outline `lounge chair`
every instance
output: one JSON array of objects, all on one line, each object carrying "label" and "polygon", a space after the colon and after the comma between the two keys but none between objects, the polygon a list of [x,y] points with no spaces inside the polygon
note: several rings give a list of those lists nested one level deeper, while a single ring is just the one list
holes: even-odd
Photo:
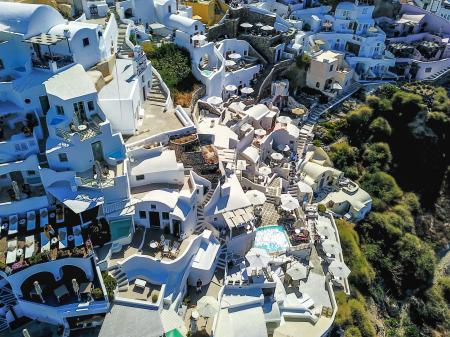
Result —
[{"label": "lounge chair", "polygon": [[162,234],[160,237],[160,246],[163,246],[164,245],[165,239],[164,235]]},{"label": "lounge chair", "polygon": [[166,240],[164,241],[163,254],[166,255],[169,253],[170,249],[170,242],[169,240]]},{"label": "lounge chair", "polygon": [[7,242],[7,251],[6,264],[11,264],[16,262],[17,256],[17,239],[15,239]]},{"label": "lounge chair", "polygon": [[31,211],[27,213],[27,231],[34,231],[36,226],[36,215],[34,211]]},{"label": "lounge chair", "polygon": [[81,227],[79,224],[78,226],[74,226],[73,229],[74,238],[75,246],[78,247],[83,245],[84,241],[82,236],[82,232]]},{"label": "lounge chair", "polygon": [[67,229],[64,227],[58,230],[59,245],[59,249],[63,249],[67,248],[68,242],[67,233]]},{"label": "lounge chair", "polygon": [[27,236],[25,240],[25,257],[26,259],[32,257],[35,251],[35,244],[34,235],[29,235],[31,236]]},{"label": "lounge chair", "polygon": [[17,215],[13,215],[9,217],[9,222],[8,235],[14,235],[18,233],[18,217]]},{"label": "lounge chair", "polygon": [[49,224],[48,219],[48,210],[45,208],[41,208],[39,212],[40,212],[40,227],[42,228]]},{"label": "lounge chair", "polygon": [[308,300],[302,303],[302,305],[306,308],[310,309],[310,308],[314,307],[314,301],[312,299],[308,299]]},{"label": "lounge chair", "polygon": [[40,237],[41,252],[48,251],[50,251],[50,241],[46,234],[43,232],[41,232]]}]

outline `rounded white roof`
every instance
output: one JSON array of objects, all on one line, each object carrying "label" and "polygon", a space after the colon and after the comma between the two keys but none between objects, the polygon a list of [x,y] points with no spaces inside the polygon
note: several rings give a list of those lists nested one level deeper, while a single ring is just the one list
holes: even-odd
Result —
[{"label": "rounded white roof", "polygon": [[55,9],[49,6],[45,5],[25,4],[13,2],[0,2],[0,30],[21,34],[26,38],[42,33],[47,33],[50,28],[56,25],[65,23],[65,21],[61,14]]}]

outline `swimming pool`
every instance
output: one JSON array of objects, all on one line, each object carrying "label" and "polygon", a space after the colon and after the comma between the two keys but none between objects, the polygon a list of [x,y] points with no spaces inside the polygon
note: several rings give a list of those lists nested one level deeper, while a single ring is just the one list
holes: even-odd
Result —
[{"label": "swimming pool", "polygon": [[132,221],[131,217],[129,218],[122,219],[118,220],[110,221],[111,240],[116,241],[127,237],[130,235],[132,226]]},{"label": "swimming pool", "polygon": [[201,73],[205,76],[208,77],[210,77],[213,72],[213,71],[206,69],[202,70],[201,69]]},{"label": "swimming pool", "polygon": [[288,238],[284,229],[282,226],[274,225],[272,226],[266,226],[257,228],[256,235],[254,243],[254,247],[263,249],[270,253],[284,251],[290,246]]}]

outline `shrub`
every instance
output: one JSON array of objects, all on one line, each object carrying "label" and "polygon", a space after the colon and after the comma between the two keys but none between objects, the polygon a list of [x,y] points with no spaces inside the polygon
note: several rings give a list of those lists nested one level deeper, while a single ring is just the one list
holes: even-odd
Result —
[{"label": "shrub", "polygon": [[351,130],[357,130],[361,128],[364,128],[369,125],[369,123],[372,117],[373,111],[370,107],[366,105],[363,105],[353,110],[348,113],[347,112],[346,118],[348,126]]},{"label": "shrub", "polygon": [[379,171],[379,170],[384,171],[389,171],[392,160],[392,156],[390,148],[387,143],[375,143],[367,146],[362,156],[364,165],[372,172]]},{"label": "shrub", "polygon": [[416,94],[409,93],[402,91],[397,91],[392,97],[392,108],[394,113],[402,119],[408,121],[413,120],[416,116],[423,108],[422,97]]},{"label": "shrub", "polygon": [[446,276],[439,279],[438,283],[441,288],[442,294],[448,305],[450,305],[450,276]]},{"label": "shrub", "polygon": [[158,300],[158,294],[154,293],[154,295],[153,293],[151,297],[152,303],[156,303]]},{"label": "shrub", "polygon": [[326,212],[326,208],[327,209],[325,205],[323,204],[319,204],[317,208],[318,211],[322,213]]},{"label": "shrub", "polygon": [[352,327],[346,328],[344,333],[344,337],[362,337],[360,330],[356,327],[354,326],[350,326]]},{"label": "shrub", "polygon": [[364,189],[373,197],[380,199],[388,205],[392,205],[400,200],[403,194],[402,190],[400,188],[397,184],[394,178],[390,175],[386,173],[382,172],[377,172],[373,173],[365,173],[361,179],[361,187]]},{"label": "shrub", "polygon": [[303,53],[303,54],[296,57],[295,61],[298,68],[306,70],[309,68],[311,61],[311,57],[307,54]]},{"label": "shrub", "polygon": [[110,275],[106,272],[103,272],[102,274],[103,280],[107,293],[109,299],[112,299],[114,296],[114,290],[115,290],[117,286],[117,282],[115,278]]},{"label": "shrub", "polygon": [[386,84],[379,88],[378,91],[380,97],[383,98],[391,99],[396,92],[400,91],[400,90],[397,86],[390,84]]},{"label": "shrub", "polygon": [[385,118],[381,117],[377,117],[371,122],[369,126],[369,130],[373,136],[377,139],[385,139],[390,136],[391,136],[392,132],[392,129],[389,123]]},{"label": "shrub", "polygon": [[104,295],[103,296],[103,291],[99,288],[94,288],[91,293],[91,294],[94,299],[95,300],[99,300],[103,299]]},{"label": "shrub", "polygon": [[331,160],[332,160],[335,167],[342,170],[350,166],[355,166],[358,155],[358,150],[354,147],[350,146],[347,142],[341,142],[334,144],[330,147],[330,151],[329,155]]}]

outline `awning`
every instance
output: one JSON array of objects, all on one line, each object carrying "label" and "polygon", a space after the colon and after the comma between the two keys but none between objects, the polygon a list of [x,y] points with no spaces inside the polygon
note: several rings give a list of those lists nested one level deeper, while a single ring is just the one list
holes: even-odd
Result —
[{"label": "awning", "polygon": [[42,34],[34,36],[24,40],[23,42],[36,44],[43,45],[54,45],[59,42],[66,39],[64,36],[50,34],[46,34],[42,33]]},{"label": "awning", "polygon": [[79,187],[76,191],[73,191],[69,183],[67,182],[57,182],[48,187],[47,191],[51,194],[57,199],[70,209],[77,214],[94,207],[104,203],[104,197],[100,191],[96,189]]}]

